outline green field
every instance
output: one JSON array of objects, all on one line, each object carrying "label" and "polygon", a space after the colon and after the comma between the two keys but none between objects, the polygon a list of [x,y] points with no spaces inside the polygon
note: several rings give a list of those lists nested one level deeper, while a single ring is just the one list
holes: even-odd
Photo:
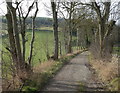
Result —
[{"label": "green field", "polygon": [[[35,34],[35,39],[33,51],[33,56],[34,54],[32,62],[35,62],[33,63],[34,65],[40,62],[41,61],[46,61],[47,60],[46,55],[46,51],[47,45],[48,43],[48,48],[51,55],[54,47],[53,44],[54,43],[53,40],[53,33],[52,32],[48,32],[44,31],[45,32],[41,31],[36,31]],[[26,62],[29,55],[30,45],[31,35],[31,31],[28,31],[26,35],[26,39],[28,40],[26,43]],[[8,51],[4,48],[7,46],[8,46],[9,42],[8,43],[8,38],[6,37],[4,38],[2,38],[2,42],[3,46],[2,44],[2,50],[6,52],[7,52]],[[9,57],[9,55],[10,54],[6,53],[3,55],[4,60],[7,61],[8,61]]]},{"label": "green field", "polygon": [[[35,65],[41,62],[43,62],[47,60],[46,55],[46,50],[48,49],[50,55],[53,55],[54,47],[54,41],[53,32],[51,31],[36,31],[35,34],[35,39],[33,53],[33,60],[32,58],[33,65]],[[8,37],[6,36],[2,38],[2,50],[4,51],[3,58],[5,62],[9,62],[10,56],[8,55],[10,55],[6,49],[5,48],[6,46],[10,46],[9,45]],[[28,40],[26,44],[26,61],[27,61],[29,54],[30,45],[31,35],[31,31],[27,31],[26,38]],[[65,50],[63,46],[64,42],[64,41],[60,32],[59,31],[60,36],[59,34],[60,41],[62,42],[62,54],[65,54]]]},{"label": "green field", "polygon": [[[54,46],[53,38],[54,40],[53,35],[53,33],[51,32],[40,31],[36,31],[35,35],[35,39],[33,53],[33,60],[34,64],[39,63],[41,61],[46,61],[47,60],[46,55],[46,50],[48,47],[49,51],[49,52],[51,55],[54,48],[53,44]],[[30,44],[31,36],[31,32],[27,32],[28,43],[27,41],[26,46],[26,60],[28,58],[29,54]]]}]

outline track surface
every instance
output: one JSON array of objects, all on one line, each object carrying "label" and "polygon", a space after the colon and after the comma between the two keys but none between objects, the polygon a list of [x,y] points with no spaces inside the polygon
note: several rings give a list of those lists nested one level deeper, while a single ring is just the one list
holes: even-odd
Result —
[{"label": "track surface", "polygon": [[88,63],[88,54],[89,54],[86,50],[86,52],[80,54],[74,58],[66,65],[62,68],[60,72],[58,72],[58,73],[54,78],[50,80],[49,84],[44,88],[44,91],[77,91],[77,90],[79,86],[80,82],[88,82],[88,81],[91,76],[91,72],[87,66],[86,66]]}]

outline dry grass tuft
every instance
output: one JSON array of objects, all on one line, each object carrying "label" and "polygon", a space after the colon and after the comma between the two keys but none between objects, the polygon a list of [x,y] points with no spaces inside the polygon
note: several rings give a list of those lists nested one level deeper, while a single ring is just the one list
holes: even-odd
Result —
[{"label": "dry grass tuft", "polygon": [[79,53],[83,51],[84,50],[77,50],[71,53],[69,53],[63,56],[59,57],[60,58],[68,57]]},{"label": "dry grass tuft", "polygon": [[54,61],[53,60],[49,60],[51,61],[44,62],[38,65],[33,68],[34,73],[39,73],[49,70],[52,66],[53,64],[54,66]]},{"label": "dry grass tuft", "polygon": [[103,60],[96,60],[94,58],[91,62],[91,64],[98,74],[99,77],[102,81],[107,82],[108,82],[114,78],[118,76],[118,58],[115,56],[114,55],[111,62],[105,61],[107,60],[101,61]]},{"label": "dry grass tuft", "polygon": [[22,83],[21,82],[18,76],[15,76],[15,77],[8,80],[7,79],[3,79],[2,82],[2,90],[7,91],[18,91],[15,89],[18,89]]}]

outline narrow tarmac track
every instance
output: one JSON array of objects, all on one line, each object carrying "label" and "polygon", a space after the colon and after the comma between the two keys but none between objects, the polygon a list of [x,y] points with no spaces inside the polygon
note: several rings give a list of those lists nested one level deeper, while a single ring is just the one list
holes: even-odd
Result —
[{"label": "narrow tarmac track", "polygon": [[74,58],[66,65],[62,68],[60,72],[58,72],[56,76],[52,79],[50,80],[49,84],[45,87],[43,91],[50,91],[48,92],[53,91],[73,91],[71,92],[75,91],[73,92],[77,91],[77,90],[79,86],[80,82],[86,82],[90,79],[88,78],[91,77],[91,72],[87,66],[85,65],[88,64],[89,60],[88,62],[88,56],[89,52],[85,51],[87,52],[84,52],[80,54]]}]

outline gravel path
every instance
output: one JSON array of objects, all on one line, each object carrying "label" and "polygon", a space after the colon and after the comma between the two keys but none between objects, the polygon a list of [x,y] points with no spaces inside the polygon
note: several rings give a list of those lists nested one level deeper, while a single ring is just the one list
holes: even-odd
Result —
[{"label": "gravel path", "polygon": [[64,66],[61,70],[54,78],[50,80],[49,84],[44,88],[44,91],[75,91],[73,92],[77,91],[78,87],[80,82],[86,82],[90,79],[88,78],[91,77],[91,72],[87,66],[85,65],[88,64],[88,53],[87,51],[85,52],[80,54],[71,60],[68,64]]}]

